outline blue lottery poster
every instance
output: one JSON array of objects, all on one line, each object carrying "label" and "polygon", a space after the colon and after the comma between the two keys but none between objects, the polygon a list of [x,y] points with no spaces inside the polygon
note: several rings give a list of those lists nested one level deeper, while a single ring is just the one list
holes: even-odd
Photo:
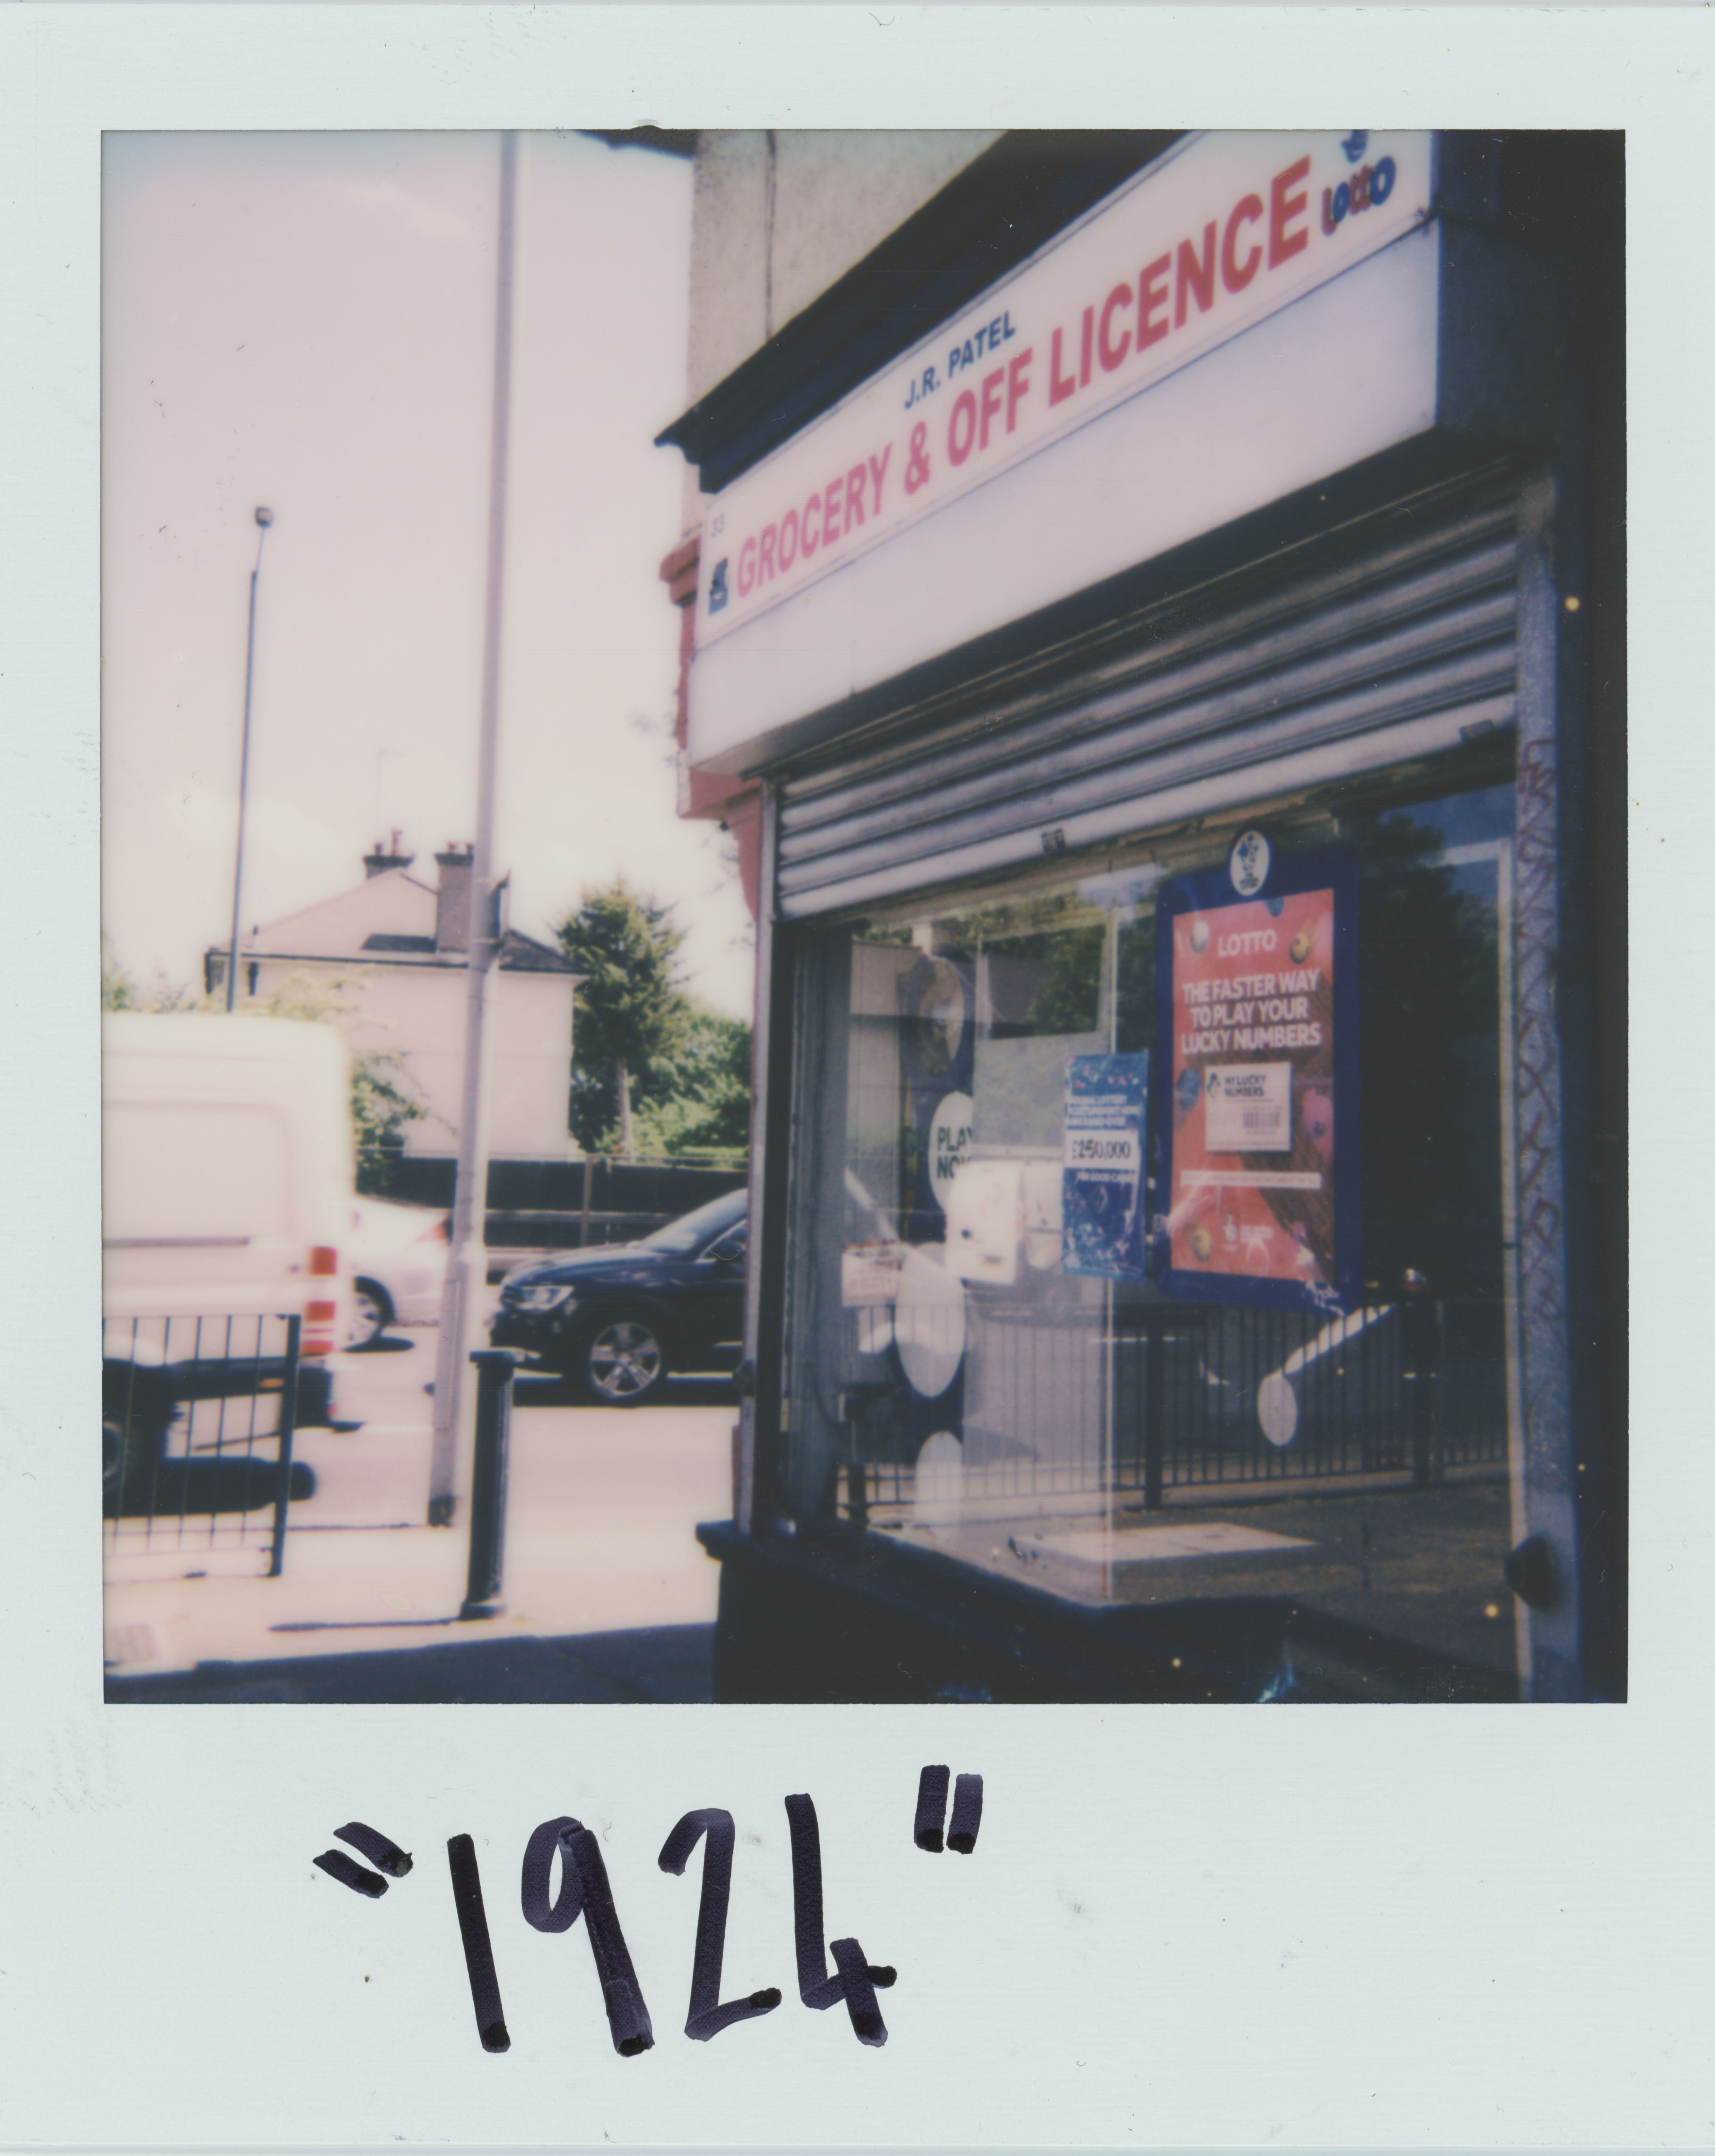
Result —
[{"label": "blue lottery poster", "polygon": [[1065,1106],[1062,1270],[1069,1274],[1140,1282],[1147,1277],[1144,1207],[1142,1203],[1143,1137],[1148,1118],[1148,1052],[1074,1056],[1068,1060]]}]

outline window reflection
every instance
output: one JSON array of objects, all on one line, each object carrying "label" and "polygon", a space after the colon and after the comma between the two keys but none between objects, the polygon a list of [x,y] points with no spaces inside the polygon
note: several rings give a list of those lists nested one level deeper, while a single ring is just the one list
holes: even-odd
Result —
[{"label": "window reflection", "polygon": [[[819,1009],[820,1047],[804,1059],[796,1176],[788,1486],[797,1507],[948,1553],[1076,1601],[1118,1603],[1284,1594],[1476,1668],[1510,1669],[1514,1650],[1500,1568],[1509,1543],[1511,1433],[1506,1119],[1509,1112],[1510,788],[1343,818],[1338,836],[1358,862],[1363,1298],[1348,1309],[1271,1310],[1167,1296],[1151,1277],[1096,1277],[1073,1269],[1065,1216],[1069,1088],[1082,1059],[1149,1059],[1158,1086],[1156,865],[1119,869],[971,906],[861,922],[815,938],[805,982]],[[1153,1217],[1161,1204],[1159,1159],[1147,1159],[1135,1201]]]}]

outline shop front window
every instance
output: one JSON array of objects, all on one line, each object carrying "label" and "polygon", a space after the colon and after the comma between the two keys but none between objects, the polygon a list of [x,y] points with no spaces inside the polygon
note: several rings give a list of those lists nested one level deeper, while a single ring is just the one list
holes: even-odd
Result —
[{"label": "shop front window", "polygon": [[784,1499],[788,1510],[936,1551],[1072,1602],[1101,1605],[1278,1597],[1327,1620],[1326,1637],[1380,1637],[1504,1693],[1517,1667],[1512,1601],[1502,1572],[1522,1498],[1512,1255],[1511,786],[1501,784],[1429,799],[1352,801],[1265,824],[1250,858],[1233,840],[1135,850],[955,905],[922,899],[804,936],[788,1290]]}]

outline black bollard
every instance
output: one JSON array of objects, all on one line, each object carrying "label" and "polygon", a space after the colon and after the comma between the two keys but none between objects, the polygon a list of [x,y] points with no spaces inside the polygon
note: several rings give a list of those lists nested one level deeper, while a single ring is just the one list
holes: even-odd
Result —
[{"label": "black bollard", "polygon": [[502,1589],[511,1389],[515,1368],[511,1356],[493,1349],[473,1352],[470,1359],[478,1370],[467,1592],[460,1612],[460,1621],[491,1618],[503,1612]]}]

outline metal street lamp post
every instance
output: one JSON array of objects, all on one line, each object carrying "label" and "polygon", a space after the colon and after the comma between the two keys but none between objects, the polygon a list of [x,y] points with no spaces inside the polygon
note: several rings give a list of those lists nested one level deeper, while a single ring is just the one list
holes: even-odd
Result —
[{"label": "metal street lamp post", "polygon": [[[474,857],[471,872],[464,1069],[454,1195],[438,1347],[428,1524],[451,1526],[460,1485],[468,1487],[475,1430],[465,1363],[483,1332],[482,1292],[486,1282],[485,1243],[491,985],[503,935],[492,866],[499,731],[510,439],[519,136],[508,131],[501,138],[487,563]],[[469,1614],[488,1609],[491,1597],[469,1604]]]},{"label": "metal street lamp post", "polygon": [[257,506],[254,516],[259,529],[257,554],[249,583],[249,619],[239,801],[237,849],[230,942],[227,970],[225,1009],[229,1014],[234,1009],[237,981],[250,727],[257,585],[265,532],[273,521],[273,511],[265,506]]}]

